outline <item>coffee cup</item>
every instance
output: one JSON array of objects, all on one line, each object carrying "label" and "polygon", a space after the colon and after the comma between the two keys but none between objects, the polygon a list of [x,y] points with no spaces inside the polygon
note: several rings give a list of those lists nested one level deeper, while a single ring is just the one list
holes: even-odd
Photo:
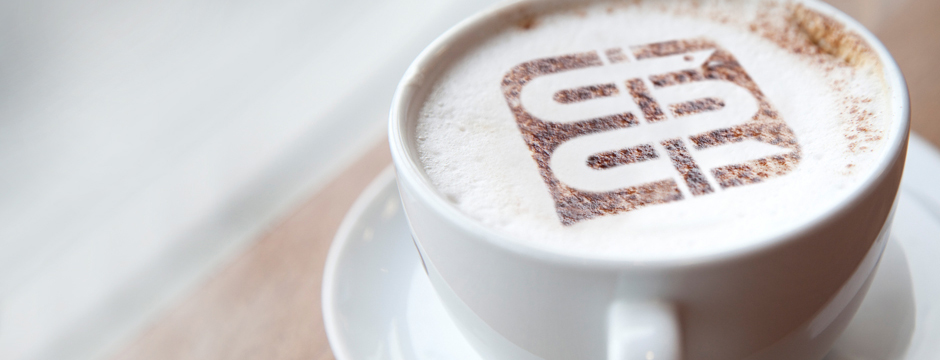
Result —
[{"label": "coffee cup", "polygon": [[[471,344],[484,358],[521,360],[592,359],[821,359],[848,323],[863,298],[886,242],[904,162],[909,128],[909,101],[902,74],[884,46],[855,20],[816,0],[772,5],[718,1],[706,12],[697,1],[658,4],[606,2],[523,1],[496,6],[458,24],[433,42],[407,70],[394,98],[390,115],[389,139],[404,209],[423,265],[445,308]],[[430,135],[418,128],[433,115],[433,100],[477,110],[477,95],[503,102],[487,114],[511,132],[479,131],[509,142],[505,151],[448,137],[454,156],[428,160],[439,148],[421,149]],[[451,175],[456,186],[474,187],[505,175],[502,169],[531,180],[489,192],[514,199],[498,211],[486,208],[488,195],[467,199],[439,181]],[[679,39],[655,30],[663,21],[694,21]],[[642,33],[622,40],[596,23],[630,26]],[[787,88],[786,80],[806,75],[823,90]],[[801,19],[774,34],[773,11]],[[477,147],[491,158],[455,171],[461,157],[474,158]],[[765,22],[738,23],[722,8],[751,14]],[[447,82],[459,89],[466,84],[494,82],[492,87],[448,93]],[[577,30],[588,20],[600,35],[582,41]],[[816,125],[819,114],[831,114],[833,126]],[[851,81],[872,82],[884,92],[873,92]],[[468,132],[458,121],[441,134]],[[757,52],[749,45],[780,49]],[[790,37],[808,36],[808,46]],[[494,174],[474,174],[491,165]],[[786,32],[791,25],[806,34]],[[734,152],[712,149],[739,146]]]}]

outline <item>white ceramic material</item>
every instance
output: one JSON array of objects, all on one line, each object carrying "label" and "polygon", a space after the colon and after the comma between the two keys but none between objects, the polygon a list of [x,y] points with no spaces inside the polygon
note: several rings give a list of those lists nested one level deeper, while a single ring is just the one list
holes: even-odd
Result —
[{"label": "white ceramic material", "polygon": [[518,19],[547,2],[525,1],[499,6],[460,23],[432,43],[406,72],[391,106],[389,137],[404,209],[432,284],[448,312],[470,343],[487,359],[502,360],[628,359],[647,358],[674,360],[684,356],[688,359],[821,359],[860,304],[887,239],[888,225],[901,176],[907,143],[909,112],[906,85],[896,64],[878,40],[855,21],[827,5],[809,0],[807,5],[833,17],[863,36],[881,57],[890,89],[892,112],[896,118],[888,132],[884,158],[875,166],[875,171],[849,197],[808,224],[782,232],[756,244],[728,252],[670,260],[639,261],[596,259],[562,254],[520,244],[472,220],[439,195],[421,169],[414,144],[416,113],[436,74],[467,44],[487,30]]},{"label": "white ceramic material", "polygon": [[[446,313],[423,268],[410,235],[394,182],[394,174],[389,169],[375,180],[351,209],[338,232],[328,257],[323,281],[322,302],[325,326],[336,360],[481,360]],[[825,360],[940,360],[940,312],[934,311],[940,307],[940,249],[940,189],[934,185],[940,174],[940,155],[916,135],[911,140],[908,162],[893,225],[892,234],[868,293],[858,311]]]}]

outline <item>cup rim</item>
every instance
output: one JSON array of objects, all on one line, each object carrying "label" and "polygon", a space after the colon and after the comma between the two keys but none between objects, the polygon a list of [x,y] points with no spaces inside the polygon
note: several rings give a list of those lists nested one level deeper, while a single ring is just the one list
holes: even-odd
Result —
[{"label": "cup rim", "polygon": [[[445,200],[426,176],[418,159],[410,156],[407,130],[409,107],[426,77],[423,70],[434,64],[455,42],[466,36],[470,36],[488,21],[505,13],[524,12],[531,6],[545,6],[572,2],[567,0],[546,1],[534,0],[521,0],[516,2],[503,3],[492,6],[460,22],[446,31],[425,48],[407,69],[398,85],[392,101],[389,117],[389,143],[398,181],[410,184],[416,198],[478,240],[519,255],[561,265],[582,266],[605,268],[629,266],[652,268],[672,267],[728,261],[775,248],[812,231],[853,207],[853,205],[887,179],[889,168],[897,161],[902,161],[910,130],[910,105],[907,85],[899,66],[881,41],[865,27],[843,12],[819,0],[794,0],[838,21],[849,30],[860,35],[878,55],[886,83],[890,87],[889,98],[893,121],[888,130],[889,143],[885,144],[884,154],[866,177],[845,196],[817,217],[756,242],[724,251],[671,258],[655,258],[645,259],[593,257],[582,254],[566,254],[529,245],[489,228],[467,215]],[[594,3],[612,0],[588,0]]]}]

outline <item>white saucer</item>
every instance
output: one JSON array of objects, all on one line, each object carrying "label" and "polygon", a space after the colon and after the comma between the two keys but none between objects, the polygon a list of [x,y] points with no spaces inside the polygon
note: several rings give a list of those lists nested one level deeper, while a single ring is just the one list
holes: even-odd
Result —
[{"label": "white saucer", "polygon": [[[335,238],[327,258],[322,291],[323,317],[328,338],[336,360],[428,360],[432,359],[475,360],[481,359],[463,338],[442,307],[423,270],[402,211],[393,171],[389,167],[366,189],[348,213]],[[892,231],[892,236],[870,289],[857,314],[825,360],[940,360],[940,186],[940,155],[923,140],[915,136],[911,141],[899,202]]]}]

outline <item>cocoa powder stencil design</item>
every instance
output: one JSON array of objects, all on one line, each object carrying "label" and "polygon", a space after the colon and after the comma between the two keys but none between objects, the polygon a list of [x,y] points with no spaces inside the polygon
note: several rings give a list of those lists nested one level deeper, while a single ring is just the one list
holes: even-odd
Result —
[{"label": "cocoa powder stencil design", "polygon": [[709,39],[688,39],[565,55],[528,61],[515,66],[502,79],[502,92],[553,200],[561,224],[568,225],[600,216],[631,211],[646,206],[676,201],[697,196],[719,196],[722,189],[758,183],[791,172],[798,164],[802,155],[795,135],[757,85],[731,53]]}]

